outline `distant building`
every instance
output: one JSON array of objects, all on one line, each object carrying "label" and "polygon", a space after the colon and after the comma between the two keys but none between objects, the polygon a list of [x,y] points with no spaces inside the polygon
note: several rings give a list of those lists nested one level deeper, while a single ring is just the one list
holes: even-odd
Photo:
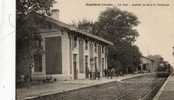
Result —
[{"label": "distant building", "polygon": [[[89,76],[89,72],[99,72],[102,77],[103,75],[103,70],[108,68],[107,60],[107,56],[108,52],[107,46],[113,45],[113,43],[95,35],[84,32],[76,28],[54,19],[37,14],[36,14],[34,18],[33,19],[36,17],[43,20],[45,24],[41,24],[36,21],[37,26],[39,31],[35,34],[39,34],[41,36],[41,40],[36,40],[35,43],[42,48],[44,53],[43,54],[39,54],[33,55],[34,63],[31,72],[32,79],[35,80],[43,78],[46,76],[51,76],[59,80],[80,79],[88,78]],[[18,64],[19,65],[17,69],[21,69],[17,71],[21,74],[25,74],[25,70],[23,66],[24,65]]]},{"label": "distant building", "polygon": [[153,64],[153,69],[151,69],[155,72],[157,72],[158,68],[159,67],[161,62],[163,61],[163,57],[159,55],[148,55],[150,56],[146,56],[154,61]]},{"label": "distant building", "polygon": [[140,71],[153,72],[155,71],[153,70],[154,68],[153,69],[154,65],[154,61],[151,59],[147,57],[142,56],[141,59]]}]

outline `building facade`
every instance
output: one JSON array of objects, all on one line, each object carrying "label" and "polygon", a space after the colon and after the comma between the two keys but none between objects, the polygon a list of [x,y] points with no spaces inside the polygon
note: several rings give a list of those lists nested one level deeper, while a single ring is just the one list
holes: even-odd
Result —
[{"label": "building facade", "polygon": [[38,79],[45,78],[43,77],[49,76],[57,79],[58,80],[82,79],[89,78],[89,73],[92,72],[96,72],[100,73],[100,76],[103,76],[103,71],[108,68],[107,62],[108,46],[113,45],[112,43],[102,38],[92,34],[85,32],[66,24],[56,20],[49,18],[45,18],[45,20],[49,23],[51,23],[48,28],[40,28],[40,30],[38,34],[41,36],[41,42],[40,40],[34,41],[40,46],[41,46],[44,52],[43,54],[38,54],[33,56],[34,58],[34,62],[33,66],[31,70],[31,75],[33,80]]},{"label": "building facade", "polygon": [[154,72],[153,68],[154,70],[154,61],[151,59],[147,57],[142,56],[141,59],[141,63],[140,68],[141,66],[140,71],[143,72]]}]

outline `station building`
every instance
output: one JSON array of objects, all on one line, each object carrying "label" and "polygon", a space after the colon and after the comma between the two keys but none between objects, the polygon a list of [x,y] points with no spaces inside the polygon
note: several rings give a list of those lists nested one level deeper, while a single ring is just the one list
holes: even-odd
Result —
[{"label": "station building", "polygon": [[[33,80],[38,79],[44,78],[44,77],[48,76],[56,78],[58,80],[67,80],[84,79],[89,77],[89,72],[99,72],[101,77],[102,75],[103,77],[103,70],[108,68],[107,60],[108,52],[108,46],[112,46],[114,44],[113,43],[93,34],[82,31],[72,26],[59,21],[52,18],[39,15],[36,14],[37,19],[42,19],[42,20],[44,24],[40,24],[39,21],[35,21],[39,31],[35,34],[39,34],[42,38],[34,41],[36,45],[43,49],[44,53],[40,54],[37,54],[33,55],[34,63],[33,62],[33,67],[31,69],[31,75]],[[24,71],[20,64],[19,63],[20,69],[22,72]]]},{"label": "station building", "polygon": [[140,71],[150,72],[154,72],[154,60],[150,58],[143,56],[140,58],[141,62],[140,67]]}]

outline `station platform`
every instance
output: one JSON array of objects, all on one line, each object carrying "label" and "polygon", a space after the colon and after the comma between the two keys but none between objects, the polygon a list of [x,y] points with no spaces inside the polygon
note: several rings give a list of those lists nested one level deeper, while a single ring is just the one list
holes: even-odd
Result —
[{"label": "station platform", "polygon": [[130,74],[122,76],[116,77],[111,78],[113,79],[103,78],[99,79],[101,80],[90,80],[86,79],[82,80],[75,80],[63,81],[59,81],[52,83],[45,84],[41,84],[36,86],[32,86],[28,88],[18,88],[16,92],[17,96],[17,100],[30,100],[30,99],[39,97],[52,94],[65,92],[66,91],[70,91],[82,88],[90,87],[93,86],[107,83],[117,81],[121,81],[127,79],[136,77],[141,76],[148,74],[152,74],[151,73],[148,73],[144,74]]},{"label": "station platform", "polygon": [[161,88],[158,92],[156,96],[155,96],[153,100],[174,100],[174,74],[172,75],[170,75],[165,82]]}]

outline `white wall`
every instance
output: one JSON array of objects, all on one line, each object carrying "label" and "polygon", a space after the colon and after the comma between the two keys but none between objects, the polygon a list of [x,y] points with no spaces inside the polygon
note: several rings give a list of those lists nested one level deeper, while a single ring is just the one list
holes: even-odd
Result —
[{"label": "white wall", "polygon": [[[54,75],[51,76],[57,77],[58,81],[60,78],[60,80],[69,79],[73,79],[74,75],[73,62],[73,54],[77,54],[77,65],[78,75],[78,79],[83,79],[85,78],[85,71],[86,73],[85,64],[85,55],[89,56],[88,57],[88,64],[89,70],[90,70],[92,66],[90,66],[90,42],[94,43],[93,44],[92,53],[93,51],[93,57],[97,57],[97,67],[101,67],[103,66],[99,66],[98,61],[98,45],[99,45],[97,42],[97,52],[95,52],[95,48],[94,41],[90,40],[88,40],[88,50],[85,50],[85,38],[83,41],[83,48],[84,52],[83,56],[84,72],[84,73],[80,73],[79,67],[79,38],[81,37],[77,37],[77,47],[75,48],[73,47],[73,43],[74,41],[73,36],[69,36],[69,35],[65,29],[64,31],[60,31],[49,33],[41,33],[43,40],[42,44],[45,51],[45,39],[46,37],[50,37],[61,36],[62,44],[62,74],[58,74]],[[37,76],[37,77],[41,76],[46,75],[46,66],[45,55],[44,53],[42,61],[43,63],[43,71],[41,73],[35,72],[33,72],[33,76]],[[104,68],[107,68],[106,56],[105,53],[106,55],[105,49],[103,54],[101,51],[101,58],[104,58]],[[73,68],[71,69],[72,73],[70,73],[70,68]],[[71,38],[71,42],[70,40]]]},{"label": "white wall", "polygon": [[70,58],[69,60],[70,56],[70,51],[69,53],[70,47],[70,40],[67,32],[65,31],[63,31],[62,34],[62,67],[63,73],[65,76],[66,77],[69,79],[70,75]]}]

